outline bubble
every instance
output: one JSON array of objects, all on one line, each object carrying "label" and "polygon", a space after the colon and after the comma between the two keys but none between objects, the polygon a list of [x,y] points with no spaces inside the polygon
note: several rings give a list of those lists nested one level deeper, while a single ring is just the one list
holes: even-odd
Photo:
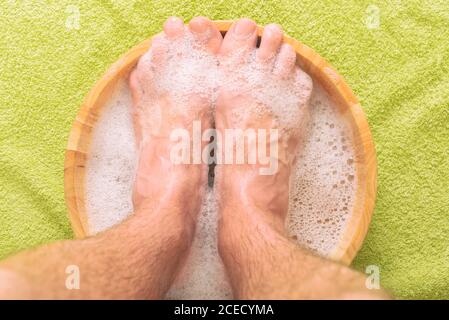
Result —
[{"label": "bubble", "polygon": [[[356,184],[354,163],[353,158],[355,158],[349,125],[333,104],[323,89],[315,84],[311,102],[310,124],[307,130],[303,150],[301,151],[302,157],[298,159],[291,182],[290,197],[302,199],[301,205],[291,203],[289,209],[289,234],[297,236],[298,243],[323,256],[328,255],[338,243],[349,217],[353,203]],[[338,149],[342,152],[329,152]],[[338,139],[335,136],[335,132],[339,133]]]},{"label": "bubble", "polygon": [[118,86],[115,93],[110,99],[109,104],[105,106],[105,111],[97,122],[92,138],[90,154],[86,167],[86,209],[88,213],[88,223],[90,231],[94,234],[111,227],[126,218],[133,209],[131,201],[133,181],[137,165],[135,140],[131,117],[128,108],[131,104],[131,99],[127,85],[123,80]]}]

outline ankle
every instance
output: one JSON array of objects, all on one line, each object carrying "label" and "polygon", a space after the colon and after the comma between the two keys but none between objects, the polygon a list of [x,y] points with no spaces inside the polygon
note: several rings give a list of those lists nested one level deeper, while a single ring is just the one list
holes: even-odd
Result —
[{"label": "ankle", "polygon": [[221,166],[217,167],[216,186],[224,207],[223,218],[238,212],[237,218],[245,218],[245,214],[250,217],[255,216],[274,226],[278,230],[283,230],[288,210],[289,198],[289,170],[283,170],[274,175],[261,175],[252,168],[248,169],[241,167],[234,170],[225,166]]},{"label": "ankle", "polygon": [[245,207],[231,206],[227,205],[221,212],[221,218],[219,222],[218,235],[219,246],[227,251],[228,249],[232,251],[239,250],[244,242],[248,242],[255,245],[254,250],[258,250],[258,245],[261,244],[273,243],[277,241],[281,238],[286,238],[285,224],[283,219],[268,212],[261,210],[255,206],[249,207]]}]

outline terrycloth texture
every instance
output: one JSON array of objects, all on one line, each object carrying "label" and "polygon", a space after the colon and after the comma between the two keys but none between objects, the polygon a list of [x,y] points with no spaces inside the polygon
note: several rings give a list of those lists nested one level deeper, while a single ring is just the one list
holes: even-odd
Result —
[{"label": "terrycloth texture", "polygon": [[[400,298],[449,298],[449,58],[449,4],[448,0],[339,1],[294,0],[246,1],[152,0],[28,1],[2,0],[0,8],[0,258],[39,244],[72,237],[63,196],[63,171],[64,151],[72,122],[84,97],[95,82],[116,59],[134,45],[160,31],[163,21],[170,15],[182,16],[186,21],[197,15],[204,15],[214,19],[233,19],[244,16],[253,18],[260,24],[276,22],[282,25],[286,32],[318,51],[343,75],[358,97],[368,117],[376,145],[379,165],[379,185],[376,209],[367,239],[354,264],[360,271],[373,264],[380,267],[382,284]],[[79,27],[77,31],[76,12],[80,12]]]}]

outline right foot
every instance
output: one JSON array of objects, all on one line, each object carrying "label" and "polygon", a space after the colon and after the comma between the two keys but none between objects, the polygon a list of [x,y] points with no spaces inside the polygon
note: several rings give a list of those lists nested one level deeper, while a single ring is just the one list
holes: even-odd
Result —
[{"label": "right foot", "polygon": [[284,222],[288,207],[289,181],[290,174],[307,116],[308,105],[312,90],[312,79],[296,66],[296,52],[289,44],[283,44],[283,32],[278,25],[272,24],[265,27],[260,46],[256,49],[257,37],[256,23],[248,19],[241,19],[232,26],[224,38],[220,53],[220,67],[223,77],[218,96],[216,114],[216,128],[224,135],[224,130],[229,128],[263,130],[277,129],[279,134],[278,154],[273,155],[278,164],[276,173],[261,176],[260,169],[261,165],[239,164],[225,164],[217,167],[217,187],[222,210],[222,225],[238,226],[244,217],[236,216],[234,209],[227,213],[225,208],[241,208],[252,212],[257,210],[268,214],[259,216],[251,214],[251,219],[263,221],[278,231],[283,232]]},{"label": "right foot", "polygon": [[[216,189],[221,217],[218,232],[218,245],[220,254],[225,266],[236,298],[273,297],[266,293],[277,289],[269,286],[276,272],[286,275],[284,265],[288,268],[295,265],[291,263],[291,255],[298,247],[286,238],[285,221],[288,208],[289,183],[290,174],[300,142],[301,132],[305,124],[312,85],[311,78],[296,66],[296,53],[290,45],[282,44],[283,34],[279,26],[271,25],[266,27],[262,36],[260,47],[256,49],[257,37],[256,23],[247,19],[242,19],[233,25],[225,37],[220,53],[220,67],[224,77],[219,92],[215,117],[217,130],[223,133],[228,128],[278,130],[278,154],[274,154],[272,160],[277,161],[277,170],[270,175],[260,175],[261,164],[228,164],[218,165],[216,169]],[[259,296],[250,294],[256,292]]]}]

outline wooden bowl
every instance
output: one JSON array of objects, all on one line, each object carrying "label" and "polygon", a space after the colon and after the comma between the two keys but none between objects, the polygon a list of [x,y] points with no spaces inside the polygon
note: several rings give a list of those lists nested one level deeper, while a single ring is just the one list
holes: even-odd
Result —
[{"label": "wooden bowl", "polygon": [[[352,213],[338,245],[328,258],[346,264],[350,264],[363,243],[371,219],[375,201],[377,184],[377,174],[375,150],[368,124],[365,116],[357,99],[342,77],[319,55],[315,51],[285,34],[284,42],[291,44],[296,50],[298,64],[316,81],[320,83],[349,122],[352,129],[355,153],[355,166],[358,184]],[[102,78],[95,84],[85,100],[74,122],[69,138],[66,152],[64,168],[64,179],[65,197],[72,227],[77,238],[82,238],[89,235],[85,202],[85,179],[86,165],[93,129],[104,107],[120,78],[126,77],[135,66],[139,59],[149,48],[151,44],[151,38],[134,47],[112,65]],[[233,21],[214,21],[218,28],[223,34],[229,29]],[[258,26],[259,37],[262,33],[263,27]]]}]

